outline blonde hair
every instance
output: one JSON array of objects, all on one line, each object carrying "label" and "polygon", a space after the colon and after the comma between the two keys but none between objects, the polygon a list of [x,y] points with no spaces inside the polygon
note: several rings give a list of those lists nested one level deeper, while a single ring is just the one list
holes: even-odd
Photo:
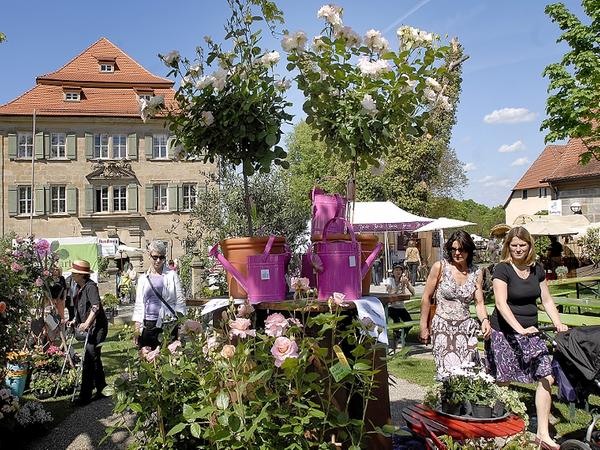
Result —
[{"label": "blonde hair", "polygon": [[519,226],[511,229],[508,233],[504,241],[501,254],[501,262],[513,263],[510,251],[510,244],[513,238],[516,237],[521,240],[526,242],[529,246],[529,251],[525,261],[525,265],[534,265],[536,260],[535,245],[535,241],[527,229]]}]

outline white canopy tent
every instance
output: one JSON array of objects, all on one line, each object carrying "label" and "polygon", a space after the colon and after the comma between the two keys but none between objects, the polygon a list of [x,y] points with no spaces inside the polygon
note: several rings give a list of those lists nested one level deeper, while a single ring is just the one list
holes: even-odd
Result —
[{"label": "white canopy tent", "polygon": [[383,202],[355,202],[353,225],[354,230],[358,232],[375,232],[384,234],[384,274],[391,266],[390,247],[388,241],[388,232],[408,231],[412,231],[434,220],[429,218],[415,215],[400,208],[390,201]]},{"label": "white canopy tent", "polygon": [[417,232],[440,231],[440,260],[443,254],[444,239],[444,235],[443,230],[445,229],[460,228],[471,225],[475,225],[475,223],[454,219],[443,217],[441,217],[415,230]]},{"label": "white canopy tent", "polygon": [[578,234],[581,229],[590,225],[589,221],[585,216],[577,214],[578,215],[556,216],[551,215],[541,216],[536,215],[530,216],[532,220],[528,221],[522,220],[526,223],[518,224],[513,224],[513,226],[522,226],[528,230],[533,235],[545,235],[549,236],[572,235]]}]

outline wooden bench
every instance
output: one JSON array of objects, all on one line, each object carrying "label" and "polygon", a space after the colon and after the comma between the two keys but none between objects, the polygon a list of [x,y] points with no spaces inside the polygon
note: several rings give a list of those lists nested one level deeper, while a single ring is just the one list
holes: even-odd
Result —
[{"label": "wooden bench", "polygon": [[577,294],[577,290],[573,289],[571,290],[566,290],[555,293],[552,294],[553,297],[567,297],[572,294],[578,295]]}]

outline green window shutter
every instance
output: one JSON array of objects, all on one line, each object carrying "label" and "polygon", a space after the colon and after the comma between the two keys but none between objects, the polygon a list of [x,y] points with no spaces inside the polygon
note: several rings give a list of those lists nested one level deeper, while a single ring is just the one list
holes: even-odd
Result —
[{"label": "green window shutter", "polygon": [[51,213],[50,193],[51,194],[50,190],[50,186],[46,185],[45,187],[44,185],[45,193],[44,197],[45,199],[45,203],[47,215]]},{"label": "green window shutter", "polygon": [[179,211],[183,211],[183,186],[184,185],[181,184],[177,185],[178,197],[178,209]]},{"label": "green window shutter", "polygon": [[44,154],[46,158],[49,158],[50,156],[50,134],[48,133],[44,133]]},{"label": "green window shutter", "polygon": [[15,186],[9,186],[8,189],[8,212],[9,216],[16,216],[18,212],[17,205],[18,188]]},{"label": "green window shutter", "polygon": [[35,159],[44,159],[44,149],[45,139],[43,131],[38,133],[36,133],[35,138]]},{"label": "green window shutter", "polygon": [[138,187],[136,183],[130,183],[127,188],[128,192],[127,193],[127,202],[128,212],[133,213],[138,212]]},{"label": "green window shutter", "polygon": [[85,188],[85,213],[89,215],[93,214],[94,210],[94,189],[92,185],[86,185]]},{"label": "green window shutter", "polygon": [[145,208],[146,212],[151,212],[154,210],[153,203],[153,185],[149,184],[145,186]]},{"label": "green window shutter", "polygon": [[74,134],[68,134],[66,137],[66,146],[67,158],[71,160],[75,160],[77,155],[77,136]]},{"label": "green window shutter", "polygon": [[8,153],[9,159],[13,160],[16,159],[17,153],[17,135],[14,133],[9,133],[8,136]]},{"label": "green window shutter", "polygon": [[169,211],[177,211],[178,209],[178,188],[177,184],[168,183],[168,207]]},{"label": "green window shutter", "polygon": [[129,134],[128,139],[128,147],[127,149],[128,153],[128,158],[132,160],[134,160],[138,159],[138,149],[137,134],[133,133],[134,134]]},{"label": "green window shutter", "polygon": [[77,214],[77,188],[73,186],[69,185],[66,189],[67,211],[68,214],[75,215]]},{"label": "green window shutter", "polygon": [[44,215],[46,212],[46,189],[42,186],[35,188],[35,215]]},{"label": "green window shutter", "polygon": [[94,135],[90,133],[86,133],[85,136],[85,155],[88,160],[93,158],[94,153]]},{"label": "green window shutter", "polygon": [[169,159],[174,159],[175,155],[175,142],[176,138],[174,136],[170,136],[167,140],[167,155]]},{"label": "green window shutter", "polygon": [[153,139],[152,135],[146,135],[145,138],[145,156],[148,160],[153,158]]}]

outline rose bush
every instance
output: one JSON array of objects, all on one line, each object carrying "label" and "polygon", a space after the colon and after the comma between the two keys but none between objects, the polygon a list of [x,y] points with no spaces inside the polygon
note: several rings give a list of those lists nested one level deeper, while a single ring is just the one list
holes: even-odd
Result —
[{"label": "rose bush", "polygon": [[[373,399],[375,352],[379,346],[367,333],[367,327],[331,302],[331,310],[317,315],[304,313],[297,316],[275,313],[267,317],[263,326],[257,329],[253,309],[249,304],[236,308],[232,303],[220,318],[220,327],[201,327],[199,322],[189,320],[183,324],[180,340],[158,348],[155,353],[144,350],[129,365],[115,383],[116,398],[115,413],[134,411],[136,415],[134,427],[130,431],[137,437],[133,448],[257,448],[272,449],[335,448],[336,441],[351,449],[363,448],[366,437],[364,414],[366,402]],[[349,405],[358,402],[361,406],[353,411]]]}]

